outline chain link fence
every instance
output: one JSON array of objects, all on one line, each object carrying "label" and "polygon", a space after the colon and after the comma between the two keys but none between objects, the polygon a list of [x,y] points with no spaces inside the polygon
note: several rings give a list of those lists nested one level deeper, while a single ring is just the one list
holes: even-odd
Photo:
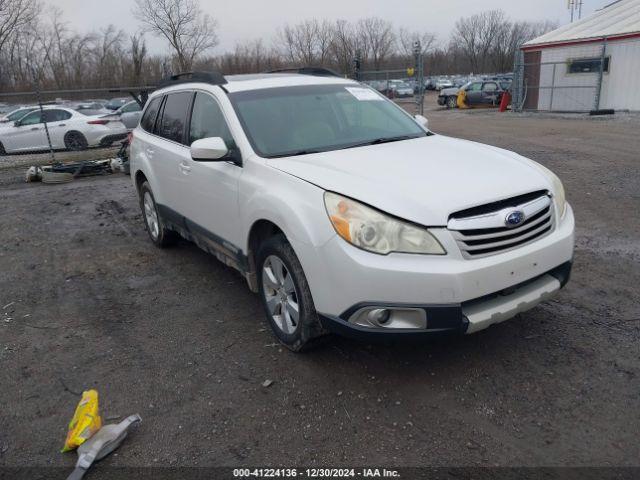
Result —
[{"label": "chain link fence", "polygon": [[607,42],[567,47],[550,48],[534,51],[520,51],[516,56],[514,67],[514,80],[512,90],[512,103],[514,111],[575,112],[584,112],[597,111],[602,107],[601,102],[603,82],[609,73],[610,57],[607,51]]},{"label": "chain link fence", "polygon": [[122,87],[118,88],[45,91],[0,92],[0,170],[4,171],[3,177],[15,180],[23,178],[27,168],[33,166],[72,164],[79,165],[83,162],[108,161],[121,157],[123,145],[127,140],[128,132],[137,124],[142,107],[153,87]]}]

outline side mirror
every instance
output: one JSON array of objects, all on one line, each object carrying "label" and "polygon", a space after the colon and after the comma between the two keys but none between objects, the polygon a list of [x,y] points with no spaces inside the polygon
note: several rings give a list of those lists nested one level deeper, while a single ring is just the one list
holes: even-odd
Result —
[{"label": "side mirror", "polygon": [[204,162],[211,161],[223,161],[223,158],[230,152],[224,141],[221,137],[213,137],[211,138],[206,138],[198,140],[192,143],[190,150],[191,150],[191,156],[194,161],[200,161]]},{"label": "side mirror", "polygon": [[20,121],[19,120],[14,122],[14,127],[20,127],[22,125]]},{"label": "side mirror", "polygon": [[429,130],[429,122],[427,118],[421,115],[415,115],[414,119],[419,125],[423,127],[427,130]]}]

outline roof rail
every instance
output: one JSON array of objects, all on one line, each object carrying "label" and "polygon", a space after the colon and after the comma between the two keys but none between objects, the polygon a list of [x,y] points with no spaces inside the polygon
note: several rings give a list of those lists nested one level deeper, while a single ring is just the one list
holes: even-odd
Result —
[{"label": "roof rail", "polygon": [[333,70],[324,67],[304,66],[302,67],[291,67],[276,69],[265,72],[266,73],[295,73],[305,75],[319,76],[338,77],[343,77]]},{"label": "roof rail", "polygon": [[158,88],[162,88],[183,83],[191,83],[195,82],[206,83],[214,85],[223,85],[228,83],[224,76],[219,72],[214,71],[210,72],[185,72],[172,75],[161,80],[159,84]]}]

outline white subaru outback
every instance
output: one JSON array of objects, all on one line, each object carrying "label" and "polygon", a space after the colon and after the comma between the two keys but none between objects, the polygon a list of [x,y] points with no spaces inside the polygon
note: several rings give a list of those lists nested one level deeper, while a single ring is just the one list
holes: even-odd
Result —
[{"label": "white subaru outback", "polygon": [[167,247],[183,236],[242,273],[251,290],[259,293],[275,336],[293,351],[301,350],[328,331],[368,338],[406,338],[441,332],[473,333],[526,311],[561,289],[569,279],[574,245],[574,217],[559,179],[546,168],[513,152],[431,133],[424,117],[414,117],[367,86],[314,69],[302,69],[295,72],[230,76],[213,73],[178,74],[164,81],[148,102],[131,144],[131,169],[149,235],[157,247]]}]

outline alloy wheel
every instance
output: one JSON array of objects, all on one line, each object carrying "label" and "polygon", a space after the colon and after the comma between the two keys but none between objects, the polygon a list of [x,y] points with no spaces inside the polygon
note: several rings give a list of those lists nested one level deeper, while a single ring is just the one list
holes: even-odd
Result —
[{"label": "alloy wheel", "polygon": [[149,192],[145,192],[143,202],[145,217],[149,231],[151,235],[154,240],[158,238],[159,232],[159,224],[158,217],[154,202]]},{"label": "alloy wheel", "polygon": [[268,310],[278,328],[285,334],[291,334],[297,329],[300,315],[299,311],[298,294],[292,276],[280,258],[274,255],[270,255],[265,260],[262,271],[262,276],[263,292]]}]

